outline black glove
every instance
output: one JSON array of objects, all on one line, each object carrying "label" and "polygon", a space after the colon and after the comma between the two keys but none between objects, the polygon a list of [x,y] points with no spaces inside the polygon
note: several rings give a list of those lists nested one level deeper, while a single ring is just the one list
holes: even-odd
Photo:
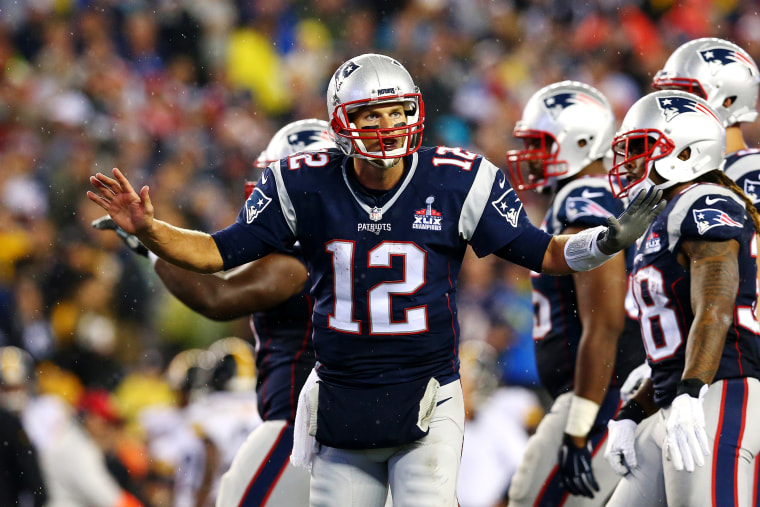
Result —
[{"label": "black glove", "polygon": [[646,191],[642,190],[618,218],[612,216],[607,219],[607,230],[600,235],[596,243],[603,254],[611,255],[632,245],[647,229],[656,216],[664,209],[667,203],[662,197],[664,191],[653,187]]},{"label": "black glove", "polygon": [[128,233],[118,226],[108,214],[95,220],[91,224],[95,229],[102,230],[112,230],[123,240],[127,247],[136,253],[147,258],[149,250],[142,244],[136,236]]},{"label": "black glove", "polygon": [[570,435],[564,434],[563,442],[559,451],[559,470],[561,485],[570,493],[574,495],[581,495],[590,498],[594,498],[594,493],[599,491],[599,487],[593,475],[591,463],[592,459],[591,452],[592,450],[590,440],[585,447],[579,448],[575,446]]}]

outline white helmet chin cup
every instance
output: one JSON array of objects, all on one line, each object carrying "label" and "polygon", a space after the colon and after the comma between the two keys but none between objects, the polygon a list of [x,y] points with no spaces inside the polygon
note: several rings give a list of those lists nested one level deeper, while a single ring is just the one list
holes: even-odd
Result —
[{"label": "white helmet chin cup", "polygon": [[602,159],[610,153],[610,144],[614,134],[615,120],[613,111],[606,97],[598,90],[586,84],[575,81],[563,81],[545,87],[536,92],[526,103],[521,120],[517,122],[514,132],[514,137],[524,140],[525,146],[523,150],[512,150],[507,153],[508,168],[514,185],[519,189],[544,187],[552,179],[562,180],[574,176],[594,161]]},{"label": "white helmet chin cup", "polygon": [[[657,72],[653,81],[654,89],[680,89],[696,94],[705,99],[717,112],[726,128],[741,122],[754,122],[758,114],[757,108],[758,92],[760,88],[760,74],[756,63],[746,51],[732,42],[717,38],[701,38],[684,43],[672,53],[661,70]],[[730,105],[724,106],[726,99],[730,99]]]},{"label": "white helmet chin cup", "polygon": [[[644,96],[631,106],[613,142],[615,161],[609,174],[613,193],[620,196],[626,195],[645,179],[652,179],[652,168],[664,182],[657,184],[658,188],[670,188],[676,184],[692,181],[706,173],[719,168],[725,153],[725,129],[716,112],[703,100],[693,94],[677,90],[663,90]],[[630,168],[643,166],[645,172],[634,179],[629,172]]]},{"label": "white helmet chin cup", "polygon": [[[387,56],[376,54],[365,54],[348,60],[337,69],[329,83],[327,93],[327,107],[330,124],[330,134],[334,142],[343,153],[349,156],[374,161],[380,159],[396,160],[417,151],[421,145],[424,126],[424,105],[418,88],[405,68],[397,61]],[[388,128],[368,128],[358,129],[349,117],[351,113],[365,106],[369,106],[399,103],[403,105],[406,116],[406,122],[404,126]],[[383,148],[383,140],[403,138],[403,146],[387,151]],[[379,143],[381,151],[369,151],[364,142],[372,138]]]}]

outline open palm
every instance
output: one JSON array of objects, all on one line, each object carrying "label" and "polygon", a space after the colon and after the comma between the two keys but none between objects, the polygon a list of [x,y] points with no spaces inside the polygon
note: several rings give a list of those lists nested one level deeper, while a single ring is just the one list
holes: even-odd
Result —
[{"label": "open palm", "polygon": [[149,190],[147,186],[142,187],[140,194],[137,194],[127,179],[119,169],[113,168],[114,178],[110,178],[100,173],[90,177],[90,181],[97,192],[88,191],[87,195],[90,200],[105,210],[118,225],[128,233],[138,235],[142,231],[148,229],[152,224],[154,210],[149,195]]}]

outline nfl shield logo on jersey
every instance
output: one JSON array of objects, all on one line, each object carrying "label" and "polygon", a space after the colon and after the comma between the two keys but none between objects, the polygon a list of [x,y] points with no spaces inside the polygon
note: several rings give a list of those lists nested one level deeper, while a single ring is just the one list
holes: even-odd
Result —
[{"label": "nfl shield logo on jersey", "polygon": [[268,205],[272,199],[268,197],[257,187],[253,191],[246,203],[246,220],[250,225],[258,216]]}]

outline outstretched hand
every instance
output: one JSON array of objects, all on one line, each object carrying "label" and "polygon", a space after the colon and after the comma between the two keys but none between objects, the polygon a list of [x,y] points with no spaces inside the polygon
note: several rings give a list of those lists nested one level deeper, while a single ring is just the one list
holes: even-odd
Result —
[{"label": "outstretched hand", "polygon": [[124,175],[119,169],[113,168],[114,179],[99,173],[90,177],[90,182],[98,192],[87,191],[87,195],[89,199],[102,208],[109,214],[116,224],[129,234],[137,234],[141,231],[147,229],[152,225],[154,209],[149,196],[149,190],[148,186],[143,186],[138,195]]},{"label": "outstretched hand", "polygon": [[648,191],[642,190],[624,212],[618,218],[612,217],[607,218],[607,231],[598,238],[598,247],[603,253],[610,255],[629,247],[646,231],[652,221],[666,207],[666,201],[662,199],[663,191],[653,187]]}]

